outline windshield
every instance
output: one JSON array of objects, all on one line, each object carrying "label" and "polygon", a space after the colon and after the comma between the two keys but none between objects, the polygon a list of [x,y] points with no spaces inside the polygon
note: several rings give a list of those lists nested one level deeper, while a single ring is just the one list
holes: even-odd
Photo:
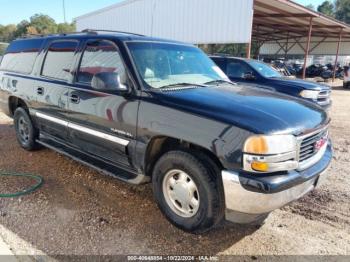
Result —
[{"label": "windshield", "polygon": [[178,44],[162,43],[134,42],[129,42],[128,46],[137,69],[144,82],[149,86],[153,88],[161,88],[171,86],[200,85],[204,85],[213,81],[228,80],[227,76],[223,73],[206,54],[196,47]]},{"label": "windshield", "polygon": [[249,61],[249,64],[258,72],[264,77],[269,78],[279,78],[283,76],[276,70],[270,66],[264,63],[257,61]]}]

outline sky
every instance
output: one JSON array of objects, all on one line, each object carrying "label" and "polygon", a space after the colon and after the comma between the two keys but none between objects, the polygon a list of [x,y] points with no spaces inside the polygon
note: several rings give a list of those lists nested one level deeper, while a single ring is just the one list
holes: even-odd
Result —
[{"label": "sky", "polygon": [[305,5],[311,4],[315,6],[316,7],[323,3],[325,1],[323,0],[294,0],[295,2]]},{"label": "sky", "polygon": [[[56,20],[56,22],[60,23],[64,21],[63,8],[63,0],[0,0],[0,24],[16,24],[25,19],[28,20],[33,14],[40,13],[47,14]],[[123,0],[65,0],[66,12],[66,18],[67,22],[72,22],[74,18],[87,13],[122,1]],[[325,0],[294,0],[301,4],[312,4],[316,7]]]}]

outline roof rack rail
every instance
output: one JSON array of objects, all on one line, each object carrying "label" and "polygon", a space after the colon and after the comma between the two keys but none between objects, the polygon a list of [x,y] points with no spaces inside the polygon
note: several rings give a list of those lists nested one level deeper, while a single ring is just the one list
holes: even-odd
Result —
[{"label": "roof rack rail", "polygon": [[123,31],[113,30],[97,29],[85,29],[83,30],[82,31],[82,32],[87,33],[91,33],[106,32],[119,33],[123,34],[127,34],[139,36],[146,36],[141,34],[129,32]]},{"label": "roof rack rail", "polygon": [[88,31],[90,32],[74,32],[60,33],[54,34],[56,33],[46,34],[31,34],[29,33],[21,35],[20,38],[28,38],[41,37],[56,36],[60,36],[77,35],[86,33],[89,34],[97,34],[96,32],[90,31],[92,32]]},{"label": "roof rack rail", "polygon": [[30,38],[40,37],[57,36],[63,36],[87,34],[97,35],[99,31],[100,32],[110,32],[117,33],[134,35],[139,36],[145,36],[141,34],[132,33],[130,32],[118,31],[98,29],[99,30],[93,29],[86,29],[79,32],[72,32],[52,34],[33,34],[29,33],[21,35],[19,38],[25,39]]}]

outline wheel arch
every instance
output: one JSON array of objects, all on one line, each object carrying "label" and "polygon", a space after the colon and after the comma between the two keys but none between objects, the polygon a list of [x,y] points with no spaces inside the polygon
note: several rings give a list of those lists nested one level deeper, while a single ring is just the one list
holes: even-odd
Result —
[{"label": "wheel arch", "polygon": [[29,109],[27,103],[22,99],[15,96],[10,96],[8,99],[9,112],[11,117],[15,116],[14,115],[15,110],[19,107],[21,107],[26,110],[29,115]]},{"label": "wheel arch", "polygon": [[223,165],[220,160],[213,152],[206,148],[196,144],[183,140],[176,138],[165,136],[156,136],[151,139],[148,144],[145,153],[144,160],[144,164],[145,174],[148,176],[152,176],[153,169],[156,163],[163,154],[172,150],[189,150],[195,153],[202,154],[206,155],[208,157],[216,164],[218,168],[223,169]]}]

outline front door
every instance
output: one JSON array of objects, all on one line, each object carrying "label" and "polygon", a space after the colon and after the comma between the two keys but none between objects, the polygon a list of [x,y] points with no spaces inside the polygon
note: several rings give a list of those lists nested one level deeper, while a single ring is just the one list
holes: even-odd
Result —
[{"label": "front door", "polygon": [[227,62],[226,73],[228,77],[229,77],[231,81],[241,83],[253,83],[257,80],[253,77],[257,77],[256,76],[252,68],[245,63],[245,62],[237,60],[228,60]]},{"label": "front door", "polygon": [[112,91],[98,91],[93,89],[91,84],[96,74],[107,72],[111,72],[118,73],[122,83],[132,88],[127,76],[126,69],[116,44],[108,40],[90,40],[85,43],[77,71],[74,85],[70,88],[68,99],[69,117],[70,121],[69,128],[69,134],[71,143],[83,151],[120,165],[129,165],[128,152],[135,143],[138,105],[139,101],[135,95],[122,95]]}]

